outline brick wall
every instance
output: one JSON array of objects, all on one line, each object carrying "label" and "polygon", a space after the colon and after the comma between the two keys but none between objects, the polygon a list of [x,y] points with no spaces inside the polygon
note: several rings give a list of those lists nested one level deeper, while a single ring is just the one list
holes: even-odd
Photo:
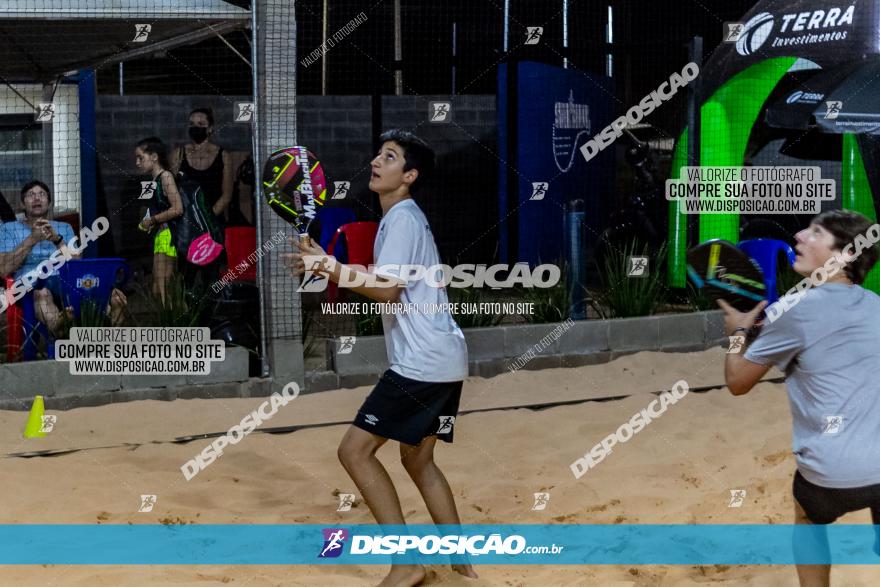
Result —
[{"label": "brick wall", "polygon": [[[383,128],[400,127],[415,132],[431,144],[438,155],[437,175],[416,198],[428,216],[443,259],[448,262],[491,262],[495,251],[498,231],[490,228],[497,223],[497,140],[494,96],[467,95],[453,99],[454,124],[433,124],[428,122],[428,101],[449,98],[444,96],[383,96]],[[137,199],[141,179],[134,165],[134,143],[154,134],[170,145],[186,143],[189,110],[207,104],[215,109],[215,141],[229,151],[250,152],[250,126],[233,122],[235,102],[250,101],[248,97],[188,96],[120,96],[100,95],[97,108],[97,145],[99,162],[116,254],[148,266],[151,261],[151,240],[136,228],[142,205]],[[371,104],[370,96],[298,96],[297,101],[298,140],[320,156],[330,179],[351,181],[351,193],[346,201],[331,201],[330,205],[351,206],[360,220],[379,220],[377,197],[368,191],[369,163],[373,156]]]},{"label": "brick wall", "polygon": [[[152,238],[137,230],[143,203],[137,200],[140,189],[140,181],[146,178],[139,175],[134,163],[134,146],[140,139],[155,135],[170,145],[179,145],[189,141],[187,134],[189,112],[194,108],[207,105],[213,108],[215,120],[215,141],[227,150],[244,152],[249,151],[251,142],[249,125],[233,122],[235,103],[239,101],[249,101],[249,97],[189,96],[116,96],[100,95],[97,106],[97,156],[116,254],[134,261],[150,264],[152,255]],[[103,210],[99,201],[99,213]]]}]

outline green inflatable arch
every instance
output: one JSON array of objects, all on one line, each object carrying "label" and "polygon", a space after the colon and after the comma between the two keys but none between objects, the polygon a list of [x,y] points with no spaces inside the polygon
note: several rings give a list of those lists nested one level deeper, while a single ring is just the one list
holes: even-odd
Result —
[{"label": "green inflatable arch", "polygon": [[[796,57],[776,57],[756,64],[740,72],[725,83],[701,106],[700,166],[741,166],[744,161],[748,139],[766,100],[780,80],[796,61]],[[699,243],[716,237],[738,243],[740,221],[739,214],[686,215],[678,212],[678,202],[669,202],[668,281],[671,287],[686,287],[686,260],[688,221],[698,221]],[[858,211],[872,220],[877,219],[872,193],[856,137],[846,133],[843,137],[842,180],[838,190],[842,208]],[[672,158],[671,179],[679,179],[682,166],[687,165],[687,127],[680,136]],[[863,286],[880,294],[880,268],[874,268]]]}]

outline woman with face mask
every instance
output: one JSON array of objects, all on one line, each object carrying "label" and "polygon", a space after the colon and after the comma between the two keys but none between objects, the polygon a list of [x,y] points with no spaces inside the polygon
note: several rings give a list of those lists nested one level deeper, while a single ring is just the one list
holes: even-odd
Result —
[{"label": "woman with face mask", "polygon": [[[175,150],[171,163],[174,173],[180,172],[199,183],[205,195],[207,204],[211,207],[221,226],[225,225],[225,218],[233,193],[233,168],[229,154],[211,140],[215,123],[212,108],[201,107],[192,110],[189,116],[189,125],[188,132],[191,142]],[[202,273],[203,286],[208,287],[219,278],[219,268],[225,261],[225,255],[221,254],[217,260],[203,268],[187,265],[182,269],[187,286],[193,286],[197,274]]]}]

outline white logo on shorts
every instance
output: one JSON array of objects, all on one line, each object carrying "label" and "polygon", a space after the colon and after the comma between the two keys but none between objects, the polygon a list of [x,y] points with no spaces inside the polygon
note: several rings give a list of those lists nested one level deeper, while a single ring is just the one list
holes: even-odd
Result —
[{"label": "white logo on shorts", "polygon": [[452,432],[455,420],[455,416],[439,416],[440,424],[436,434],[444,434]]},{"label": "white logo on shorts", "polygon": [[365,417],[366,422],[372,425],[375,425],[378,421],[379,419],[375,416],[371,414],[366,414]]}]

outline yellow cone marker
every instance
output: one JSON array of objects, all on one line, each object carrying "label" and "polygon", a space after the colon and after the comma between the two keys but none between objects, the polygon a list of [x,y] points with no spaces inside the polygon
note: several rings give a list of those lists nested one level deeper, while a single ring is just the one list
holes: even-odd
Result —
[{"label": "yellow cone marker", "polygon": [[37,394],[32,405],[24,433],[25,438],[45,437],[46,433],[41,431],[44,412],[44,405],[43,396]]}]

